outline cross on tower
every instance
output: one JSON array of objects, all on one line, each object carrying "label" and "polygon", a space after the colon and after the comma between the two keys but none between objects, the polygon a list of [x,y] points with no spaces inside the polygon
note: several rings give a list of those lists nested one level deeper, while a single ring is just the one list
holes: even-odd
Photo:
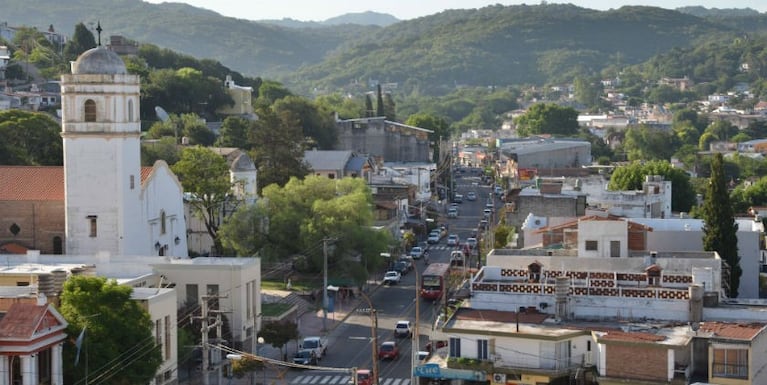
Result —
[{"label": "cross on tower", "polygon": [[96,32],[97,30],[98,36],[98,46],[101,46],[101,35],[102,29],[100,25],[100,20],[97,25]]}]

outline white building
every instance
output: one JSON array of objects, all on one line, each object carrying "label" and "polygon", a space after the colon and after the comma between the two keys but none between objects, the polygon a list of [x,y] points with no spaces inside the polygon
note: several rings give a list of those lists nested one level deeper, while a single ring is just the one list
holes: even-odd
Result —
[{"label": "white building", "polygon": [[118,55],[101,46],[84,52],[72,66],[71,74],[62,75],[62,131],[64,154],[66,229],[66,254],[90,254],[105,251],[120,255],[162,255],[187,256],[186,232],[181,185],[164,162],[157,162],[146,182],[142,184],[140,159],[139,76],[128,74],[125,65]]}]

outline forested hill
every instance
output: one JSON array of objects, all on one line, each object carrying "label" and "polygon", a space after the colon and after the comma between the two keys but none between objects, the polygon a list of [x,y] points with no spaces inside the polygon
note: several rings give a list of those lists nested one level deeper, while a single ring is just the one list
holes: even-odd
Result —
[{"label": "forested hill", "polygon": [[[298,92],[317,89],[333,90],[373,80],[398,83],[404,90],[438,94],[457,85],[484,86],[515,84],[539,84],[572,80],[574,75],[596,74],[605,67],[639,63],[675,47],[689,47],[699,39],[754,33],[767,28],[764,13],[742,17],[702,18],[685,13],[653,7],[624,7],[616,10],[599,11],[561,4],[501,6],[497,5],[474,10],[451,10],[382,27],[347,24],[308,28],[289,28],[246,20],[224,17],[214,12],[177,3],[150,4],[137,0],[67,0],[4,0],[1,22],[47,29],[51,25],[70,36],[77,22],[92,23],[100,20],[106,35],[121,34],[132,40],[151,43],[199,58],[212,58],[243,74],[281,80]],[[745,29],[737,26],[745,20]]]}]

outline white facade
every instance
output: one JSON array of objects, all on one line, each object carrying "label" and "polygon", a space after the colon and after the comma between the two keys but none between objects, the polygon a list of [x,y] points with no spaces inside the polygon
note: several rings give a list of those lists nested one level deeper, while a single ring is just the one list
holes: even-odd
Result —
[{"label": "white facade", "polygon": [[629,223],[626,221],[605,220],[607,221],[591,220],[584,221],[580,220],[578,226],[579,235],[578,240],[578,257],[595,258],[603,258],[628,257],[628,247],[627,236]]},{"label": "white facade", "polygon": [[156,165],[146,185],[142,184],[142,171],[140,161],[139,76],[127,74],[121,59],[111,51],[98,47],[84,53],[72,67],[72,73],[62,76],[62,130],[64,157],[66,232],[66,254],[93,254],[104,250],[119,255],[164,255],[187,256],[185,219],[183,213],[181,186],[166,165]]},{"label": "white facade", "polygon": [[133,288],[132,299],[140,302],[143,307],[149,314],[153,324],[153,335],[157,344],[160,348],[162,362],[151,385],[174,384],[178,381],[177,361],[177,345],[178,327],[176,301],[176,290],[140,287]]},{"label": "white facade", "polygon": [[261,294],[260,290],[261,278],[260,258],[209,258],[202,257],[191,259],[168,259],[151,265],[155,272],[174,284],[177,292],[177,307],[202,302],[204,295],[218,295],[219,310],[226,311],[230,326],[233,342],[241,342],[244,350],[255,352],[254,336],[261,327]]},{"label": "white facade", "polygon": [[[660,252],[693,251],[703,250],[703,221],[699,219],[656,219],[630,218],[631,221],[651,227],[653,231],[647,232],[647,250],[655,250]],[[737,235],[738,241],[738,250],[742,272],[739,289],[739,298],[759,298],[759,282],[760,260],[761,256],[760,245],[764,231],[761,222],[747,219],[736,220],[738,227]]]}]

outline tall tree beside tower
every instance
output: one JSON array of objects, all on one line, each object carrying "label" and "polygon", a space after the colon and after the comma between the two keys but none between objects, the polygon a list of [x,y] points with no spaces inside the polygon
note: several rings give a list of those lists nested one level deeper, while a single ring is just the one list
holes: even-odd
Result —
[{"label": "tall tree beside tower", "polygon": [[730,200],[724,173],[722,153],[716,153],[713,158],[711,164],[711,176],[707,187],[706,196],[702,209],[702,214],[704,221],[703,235],[704,250],[709,251],[716,251],[720,256],[730,267],[729,280],[723,283],[730,285],[727,294],[730,298],[737,298],[740,279],[742,272],[740,265],[740,258],[738,254],[737,234],[738,226],[734,219],[733,209]]},{"label": "tall tree beside tower", "polygon": [[384,104],[382,92],[382,88],[380,84],[378,84],[377,87],[377,101],[376,116],[381,117],[381,116],[385,116]]}]

